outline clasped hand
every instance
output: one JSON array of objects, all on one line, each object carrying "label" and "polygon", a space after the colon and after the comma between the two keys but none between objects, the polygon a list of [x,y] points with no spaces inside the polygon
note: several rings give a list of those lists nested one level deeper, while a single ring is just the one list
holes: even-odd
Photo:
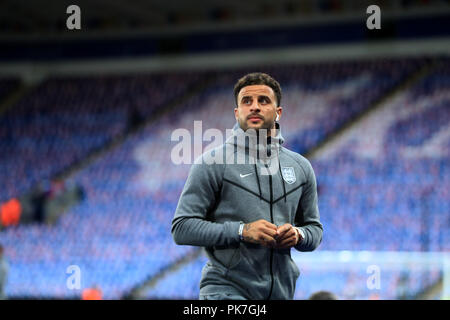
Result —
[{"label": "clasped hand", "polygon": [[279,227],[263,219],[261,219],[244,225],[243,234],[244,241],[252,243],[260,244],[267,247],[280,249],[293,247],[299,242],[300,236],[298,230],[291,225],[287,223]]}]

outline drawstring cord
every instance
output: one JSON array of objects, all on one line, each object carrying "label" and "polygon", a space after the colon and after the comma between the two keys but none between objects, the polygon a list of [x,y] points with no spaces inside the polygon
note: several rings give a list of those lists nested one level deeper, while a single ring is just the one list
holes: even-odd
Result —
[{"label": "drawstring cord", "polygon": [[262,196],[260,184],[259,176],[258,174],[256,162],[255,161],[254,166],[255,173],[257,180],[259,192],[259,196],[260,200],[262,200]]},{"label": "drawstring cord", "polygon": [[286,198],[286,191],[285,182],[282,174],[280,161],[278,156],[278,160],[279,170],[280,174],[283,185],[284,196],[284,200],[285,202],[287,201]]},{"label": "drawstring cord", "polygon": [[[282,182],[283,188],[283,192],[284,202],[287,202],[287,198],[285,182],[282,173],[281,168],[281,164],[278,156],[278,161],[279,171]],[[254,164],[254,168],[258,186],[259,192],[259,196],[260,200],[262,199],[262,195],[259,177],[257,167],[256,161]]]}]

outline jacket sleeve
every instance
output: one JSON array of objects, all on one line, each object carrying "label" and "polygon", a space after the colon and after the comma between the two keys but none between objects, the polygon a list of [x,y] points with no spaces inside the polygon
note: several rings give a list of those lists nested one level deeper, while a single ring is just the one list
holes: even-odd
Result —
[{"label": "jacket sleeve", "polygon": [[188,245],[208,247],[213,246],[229,246],[239,242],[239,221],[229,221],[222,223],[213,222],[208,220],[208,214],[216,205],[217,201],[219,201],[224,165],[195,163],[191,167],[190,172],[179,200],[173,220],[171,230],[173,238],[176,244],[181,245]]},{"label": "jacket sleeve", "polygon": [[307,179],[298,207],[295,220],[296,227],[300,227],[306,237],[294,247],[299,251],[313,251],[319,246],[322,240],[323,231],[323,227],[320,221],[320,216],[318,206],[317,184],[315,175],[312,167],[308,160],[305,171]]}]

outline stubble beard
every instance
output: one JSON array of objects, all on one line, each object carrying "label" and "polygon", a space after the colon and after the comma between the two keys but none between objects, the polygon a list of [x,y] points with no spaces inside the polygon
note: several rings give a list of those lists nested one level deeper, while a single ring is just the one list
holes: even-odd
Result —
[{"label": "stubble beard", "polygon": [[[271,129],[275,128],[275,122],[273,121],[263,120],[263,124],[259,127],[252,127],[247,124],[247,119],[246,119],[243,121],[239,120],[239,124],[243,131],[247,131],[249,129],[255,130],[255,131],[258,135],[263,134],[264,134],[264,130],[266,131],[265,134],[267,137],[271,135]],[[259,131],[262,130],[262,132]]]}]

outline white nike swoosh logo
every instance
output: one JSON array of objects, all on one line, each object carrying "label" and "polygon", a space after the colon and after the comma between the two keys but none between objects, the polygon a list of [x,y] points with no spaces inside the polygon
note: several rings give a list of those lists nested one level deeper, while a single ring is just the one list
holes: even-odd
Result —
[{"label": "white nike swoosh logo", "polygon": [[243,175],[244,174],[240,174],[240,177],[243,178],[248,176],[254,173],[250,173]]}]

